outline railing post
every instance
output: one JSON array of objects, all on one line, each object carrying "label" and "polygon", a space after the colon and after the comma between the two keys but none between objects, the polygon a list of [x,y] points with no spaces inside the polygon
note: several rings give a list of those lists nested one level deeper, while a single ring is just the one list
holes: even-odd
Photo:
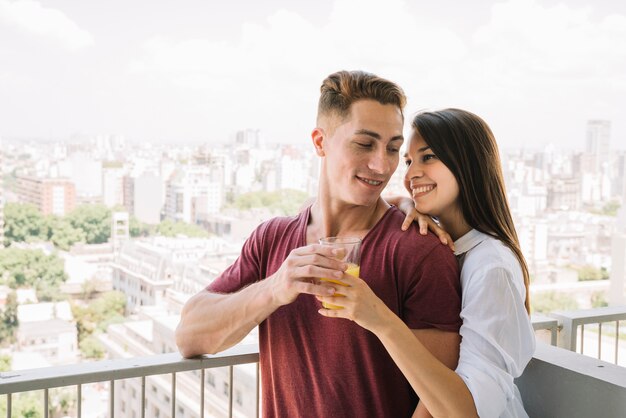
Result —
[{"label": "railing post", "polygon": [[557,346],[558,329],[558,325],[557,327],[553,327],[550,329],[551,337],[551,345],[553,346]]},{"label": "railing post", "polygon": [[228,414],[229,418],[232,418],[233,414],[233,366],[229,366],[229,392],[228,396],[229,402],[229,406],[228,410],[229,410]]},{"label": "railing post", "polygon": [[260,418],[260,364],[258,361],[256,364],[256,418]]},{"label": "railing post", "polygon": [[562,327],[558,340],[558,346],[574,352],[576,351],[577,333],[577,327],[572,318],[567,317],[555,314],[552,315],[560,320]]},{"label": "railing post", "polygon": [[110,380],[110,400],[109,398],[110,404],[110,418],[114,418],[114,393],[114,380]]},{"label": "railing post", "polygon": [[616,328],[615,347],[615,363],[617,366],[618,362],[619,342],[619,330],[620,322],[618,319],[616,322]]},{"label": "railing post", "polygon": [[172,418],[175,418],[176,410],[176,372],[172,373],[172,379],[171,400],[172,404],[171,415]]},{"label": "railing post", "polygon": [[200,396],[200,418],[204,418],[204,414],[205,390],[205,370],[203,367],[201,370],[201,380],[200,391],[201,389]]},{"label": "railing post", "polygon": [[141,407],[141,418],[145,418],[145,410],[146,404],[145,406],[146,397],[145,393],[146,377],[142,375],[141,380],[141,400],[142,398]]},{"label": "railing post", "polygon": [[531,319],[533,328],[535,331],[542,330],[548,330],[550,333],[550,343],[553,347],[557,345],[557,337],[559,328],[559,324],[557,319],[552,318],[548,317],[538,314],[532,314]]},{"label": "railing post", "polygon": [[599,323],[598,326],[598,359],[602,360],[601,359],[601,355],[602,339],[602,323]]},{"label": "railing post", "polygon": [[48,418],[49,416],[49,389],[47,388],[45,389],[44,390],[44,418]]},{"label": "railing post", "polygon": [[82,386],[83,385],[79,384],[77,386],[77,418],[81,418],[82,416]]}]

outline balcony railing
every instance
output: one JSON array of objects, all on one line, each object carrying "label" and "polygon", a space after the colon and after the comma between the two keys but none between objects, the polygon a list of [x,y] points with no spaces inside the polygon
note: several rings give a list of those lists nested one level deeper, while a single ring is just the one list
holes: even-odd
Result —
[{"label": "balcony railing", "polygon": [[533,314],[531,318],[532,320],[533,328],[535,332],[543,330],[550,332],[550,343],[553,347],[557,345],[557,339],[559,328],[559,324],[557,319],[537,314]]},{"label": "balcony railing", "polygon": [[[83,385],[99,382],[108,383],[108,412],[110,418],[116,417],[116,385],[125,379],[141,378],[139,409],[141,417],[152,416],[146,409],[146,377],[171,375],[171,386],[168,390],[169,413],[163,413],[160,418],[177,416],[176,402],[183,393],[177,394],[177,374],[193,370],[198,375],[198,384],[185,384],[184,390],[194,389],[199,392],[200,401],[195,407],[194,416],[205,417],[205,369],[228,367],[228,376],[223,389],[228,392],[226,415],[233,418],[234,365],[256,364],[256,387],[254,412],[244,416],[259,415],[259,399],[258,347],[254,345],[240,345],[217,355],[207,355],[194,359],[182,359],[178,353],[174,353],[118,360],[110,360],[66,366],[0,373],[0,395],[6,395],[7,417],[12,417],[12,396],[17,393],[36,390],[43,390],[42,404],[45,418],[50,417],[50,388],[75,387],[77,402],[76,416],[83,418]],[[621,417],[626,409],[626,368],[611,364],[554,346],[538,344],[537,352],[524,373],[517,381],[531,417],[575,417],[580,416]],[[619,351],[619,321],[626,321],[626,307],[554,313],[554,317],[532,316],[535,330],[548,330],[551,342],[572,341],[570,327],[585,325],[617,322],[615,349]],[[584,332],[573,334],[584,338]],[[577,346],[575,341],[568,348]],[[127,416],[119,413],[118,418]],[[577,345],[584,347],[584,342]]]},{"label": "balcony railing", "polygon": [[176,417],[176,405],[177,373],[189,371],[200,371],[198,390],[200,395],[200,401],[198,407],[199,416],[204,418],[205,370],[210,368],[229,367],[228,417],[233,417],[233,366],[252,363],[257,363],[256,400],[256,416],[259,417],[259,382],[258,365],[259,357],[257,345],[240,345],[216,355],[206,355],[193,359],[184,359],[177,353],[173,353],[127,359],[109,360],[65,366],[0,373],[0,395],[7,395],[7,418],[12,418],[12,394],[36,390],[43,390],[43,405],[44,417],[48,418],[50,413],[50,401],[49,390],[58,387],[76,387],[77,397],[77,417],[82,418],[83,385],[99,382],[109,382],[109,418],[115,418],[115,386],[117,381],[132,378],[141,378],[140,414],[142,418],[146,418],[146,376],[171,374],[171,418]]},{"label": "balcony railing", "polygon": [[[558,321],[561,328],[559,333],[558,346],[573,351],[585,354],[592,350],[585,350],[586,342],[595,352],[591,355],[599,359],[604,359],[620,365],[620,339],[626,338],[626,332],[620,333],[620,324],[626,328],[626,307],[606,307],[587,310],[557,311],[550,313],[550,316]],[[590,339],[585,337],[585,329],[593,333],[597,333],[597,338]],[[613,349],[603,350],[603,341],[605,345],[610,342],[613,340]]]},{"label": "balcony railing", "polygon": [[516,379],[528,415],[533,418],[622,418],[626,416],[626,368],[607,363],[600,360],[546,344],[538,343],[536,352],[520,378]]}]

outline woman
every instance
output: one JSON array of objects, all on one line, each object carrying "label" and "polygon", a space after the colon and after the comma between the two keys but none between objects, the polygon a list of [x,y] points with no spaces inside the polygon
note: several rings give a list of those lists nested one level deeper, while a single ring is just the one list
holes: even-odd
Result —
[{"label": "woman", "polygon": [[532,356],[535,348],[534,334],[529,316],[528,270],[520,248],[507,200],[496,142],[487,124],[476,115],[456,108],[418,114],[412,122],[413,131],[405,158],[407,169],[404,181],[418,212],[436,217],[454,241],[455,252],[461,267],[462,305],[461,315],[463,322],[460,332],[462,339],[458,367],[453,371],[444,366],[417,340],[411,330],[378,299],[363,280],[345,275],[343,279],[350,287],[341,289],[342,298],[320,297],[320,301],[343,306],[340,310],[320,309],[319,313],[327,317],[348,318],[377,335],[413,387],[423,404],[433,416],[527,417],[513,379],[520,375]]}]

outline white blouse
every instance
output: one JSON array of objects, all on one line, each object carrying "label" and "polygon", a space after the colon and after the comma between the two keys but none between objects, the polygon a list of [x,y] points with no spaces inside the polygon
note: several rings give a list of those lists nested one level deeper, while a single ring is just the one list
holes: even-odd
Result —
[{"label": "white blouse", "polygon": [[462,304],[461,315],[463,323],[460,329],[461,341],[459,363],[456,371],[464,381],[472,394],[480,418],[529,417],[524,410],[520,394],[513,379],[519,377],[534,354],[535,348],[535,337],[531,322],[524,305],[526,293],[521,267],[513,252],[500,241],[476,230],[472,230],[454,242],[461,269]]}]

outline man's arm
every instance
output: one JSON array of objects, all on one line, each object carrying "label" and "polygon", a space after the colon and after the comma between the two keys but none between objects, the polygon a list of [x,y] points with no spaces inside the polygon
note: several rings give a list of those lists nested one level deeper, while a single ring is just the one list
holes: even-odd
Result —
[{"label": "man's arm", "polygon": [[190,357],[207,353],[214,353],[225,350],[240,341],[255,327],[279,307],[293,302],[301,293],[323,296],[333,293],[328,287],[314,284],[312,278],[318,277],[341,278],[347,266],[343,262],[336,260],[335,250],[327,246],[311,245],[292,250],[276,273],[235,293],[229,294],[218,294],[204,290],[192,297],[185,305],[181,313],[181,319],[176,331],[176,343],[183,357]]},{"label": "man's arm", "polygon": [[251,285],[236,293],[230,294],[218,294],[204,290],[193,296],[185,305],[181,313],[181,319],[176,331],[176,343],[182,355],[187,358],[206,353],[213,354],[231,347],[240,341],[255,327],[279,307],[273,300],[267,288],[269,282],[265,280]]}]

